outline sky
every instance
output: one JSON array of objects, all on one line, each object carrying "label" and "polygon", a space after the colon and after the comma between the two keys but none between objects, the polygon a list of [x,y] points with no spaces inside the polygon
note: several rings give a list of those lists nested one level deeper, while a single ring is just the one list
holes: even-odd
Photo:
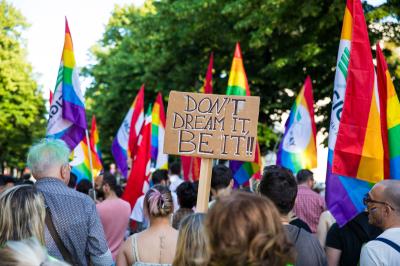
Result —
[{"label": "sky", "polygon": [[[101,38],[115,5],[133,4],[137,6],[143,5],[144,0],[14,0],[8,1],[21,11],[31,25],[23,34],[27,44],[28,60],[33,66],[35,77],[44,94],[44,98],[48,99],[50,90],[54,90],[55,83],[63,47],[65,28],[65,16],[67,17],[72,37],[76,62],[78,67],[82,68],[90,63],[89,49]],[[327,149],[320,145],[318,147],[318,169],[315,170],[315,179],[320,182],[325,180]],[[81,88],[84,92],[90,80],[85,80],[81,78]],[[379,5],[386,0],[367,0],[371,5]],[[317,140],[318,144],[323,139],[320,133]]]},{"label": "sky", "polygon": [[[67,17],[72,37],[76,62],[78,67],[84,67],[90,63],[89,49],[101,38],[115,5],[133,4],[139,6],[143,4],[144,0],[14,0],[8,1],[23,14],[31,26],[24,32],[23,36],[26,41],[28,54],[27,59],[33,66],[35,79],[37,80],[43,91],[45,99],[49,97],[49,89],[54,90],[57,74],[64,42],[65,24],[65,17]],[[81,79],[81,89],[84,91],[89,82]]]}]

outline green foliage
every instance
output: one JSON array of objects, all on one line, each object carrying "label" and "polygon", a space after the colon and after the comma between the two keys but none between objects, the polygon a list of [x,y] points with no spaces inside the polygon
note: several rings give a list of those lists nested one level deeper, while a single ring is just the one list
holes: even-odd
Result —
[{"label": "green foliage", "polygon": [[[86,69],[85,74],[94,77],[93,83],[87,92],[89,113],[95,113],[98,119],[104,153],[108,151],[112,140],[123,118],[142,83],[146,84],[146,101],[153,101],[156,94],[160,90],[166,98],[170,90],[195,91],[200,88],[205,74],[210,52],[214,51],[214,93],[225,94],[235,44],[240,41],[251,93],[261,97],[260,128],[260,142],[262,150],[271,149],[278,140],[276,135],[271,129],[274,118],[280,120],[280,115],[291,107],[295,96],[287,93],[288,89],[298,94],[307,74],[313,79],[314,97],[316,101],[331,98],[333,85],[336,59],[345,5],[344,0],[271,0],[267,1],[257,0],[162,0],[146,3],[146,7],[139,9],[129,6],[116,8],[101,41],[92,51],[98,63]],[[325,118],[318,126],[319,130],[326,130],[329,122],[330,104],[317,107],[316,114]],[[376,17],[368,22],[372,23],[388,14],[366,5],[365,9]],[[376,40],[378,34],[372,34],[371,44]]]},{"label": "green foliage", "polygon": [[36,83],[32,77],[32,68],[27,62],[25,56],[25,51],[22,45],[21,32],[27,25],[21,13],[4,0],[0,2],[0,110],[0,163],[7,162],[7,166],[23,168],[25,162],[27,150],[33,141],[39,137],[44,135],[45,124],[44,113],[44,102]]}]

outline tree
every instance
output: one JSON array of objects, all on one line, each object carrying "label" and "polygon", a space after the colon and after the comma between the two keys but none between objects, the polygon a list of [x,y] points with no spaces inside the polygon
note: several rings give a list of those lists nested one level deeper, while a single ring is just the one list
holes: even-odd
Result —
[{"label": "tree", "polygon": [[22,30],[27,27],[24,17],[13,6],[2,0],[0,3],[0,103],[0,161],[2,165],[6,162],[8,166],[22,168],[26,159],[27,150],[34,140],[44,135],[45,123],[44,114],[45,112],[44,101],[36,83],[32,77],[32,67],[27,63],[21,37]]},{"label": "tree", "polygon": [[[307,74],[313,78],[314,95],[315,101],[322,100],[317,106],[316,114],[323,119],[318,126],[323,132],[328,128],[330,108],[329,100],[332,94],[336,59],[345,5],[343,0],[320,0],[288,1],[274,0],[267,1],[257,0],[205,0],[201,1],[181,0],[148,1],[144,8],[139,9],[129,6],[116,8],[99,45],[92,50],[98,63],[86,69],[86,75],[93,76],[93,83],[87,92],[89,112],[94,112],[98,118],[104,147],[110,147],[111,141],[131,102],[142,83],[146,84],[146,101],[153,100],[157,91],[162,91],[165,98],[170,90],[195,91],[200,87],[207,66],[209,53],[213,51],[215,56],[214,91],[221,94],[225,94],[234,47],[237,40],[241,44],[245,66],[252,94],[261,97],[260,122],[263,126],[261,132],[261,150],[273,147],[277,139],[272,130],[274,120],[280,120],[283,112],[289,110]],[[365,5],[366,12],[375,12],[375,17],[369,19],[370,24],[379,22],[386,14],[378,14],[380,9]],[[371,44],[375,41],[379,34],[371,33]],[[395,24],[386,26],[393,28]]]}]

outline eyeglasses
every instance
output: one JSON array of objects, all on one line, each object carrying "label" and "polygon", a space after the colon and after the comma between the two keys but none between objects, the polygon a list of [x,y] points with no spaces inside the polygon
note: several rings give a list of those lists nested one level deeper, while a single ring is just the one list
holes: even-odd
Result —
[{"label": "eyeglasses", "polygon": [[367,193],[366,193],[363,199],[363,203],[365,206],[369,206],[367,205],[371,203],[377,204],[381,204],[386,205],[390,208],[395,211],[395,207],[394,209],[390,204],[386,203],[388,202],[378,201],[371,199],[369,194]]}]

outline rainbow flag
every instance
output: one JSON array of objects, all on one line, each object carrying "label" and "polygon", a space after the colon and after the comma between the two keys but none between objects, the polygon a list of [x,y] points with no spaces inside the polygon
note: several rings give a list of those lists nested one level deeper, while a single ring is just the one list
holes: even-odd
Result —
[{"label": "rainbow flag", "polygon": [[362,6],[360,0],[347,0],[338,55],[333,97],[328,146],[328,159],[326,185],[326,201],[329,209],[332,213],[341,227],[346,223],[365,209],[362,199],[374,183],[384,179],[383,160],[383,148],[377,89],[374,85],[375,75],[367,29]]},{"label": "rainbow flag", "polygon": [[[92,176],[90,164],[89,153],[86,137],[75,147],[71,155],[72,159],[70,163],[72,167],[71,172],[77,176],[77,183],[83,179],[92,180]],[[103,167],[95,151],[91,148],[91,152],[93,171],[93,175],[95,178],[99,174]]]},{"label": "rainbow flag", "polygon": [[113,142],[112,147],[112,153],[119,171],[120,170],[124,177],[128,177],[128,163],[127,165],[128,158],[132,158],[136,154],[137,150],[137,145],[139,133],[141,129],[144,122],[144,87],[143,84],[124,119],[121,125]]},{"label": "rainbow flag", "polygon": [[91,148],[94,151],[100,162],[102,162],[102,155],[100,149],[99,135],[97,127],[96,119],[94,115],[92,117],[91,131],[90,138],[90,142]]},{"label": "rainbow flag", "polygon": [[385,178],[390,176],[393,179],[400,179],[400,104],[388,68],[387,64],[379,44],[376,44],[377,73],[379,94],[381,106],[380,110],[382,123],[382,128],[385,137],[383,139],[385,150]]},{"label": "rainbow flag", "polygon": [[84,137],[87,126],[85,112],[84,99],[80,90],[78,69],[77,69],[74,56],[72,39],[67,20],[65,18],[65,35],[64,46],[60,66],[58,72],[57,80],[54,93],[54,98],[51,99],[48,123],[46,133],[46,138],[52,138],[61,139],[65,141],[72,151]]},{"label": "rainbow flag", "polygon": [[163,102],[161,93],[158,93],[157,97],[152,110],[151,117],[151,167],[154,169],[168,169],[168,155],[163,152],[166,120]]},{"label": "rainbow flag", "polygon": [[296,99],[295,103],[292,107],[289,117],[285,125],[285,131],[279,146],[277,157],[277,164],[281,165],[292,170],[293,173],[297,173],[300,169],[311,169],[317,167],[316,131],[316,127],[314,119],[314,111],[313,104],[314,104],[311,79],[308,75],[299,94]]},{"label": "rainbow flag", "polygon": [[[228,82],[227,95],[232,95],[251,96],[250,91],[244,67],[239,42],[236,45],[235,51]],[[254,162],[230,161],[230,167],[233,173],[235,181],[240,185],[241,185],[248,181],[253,175],[257,180],[260,176],[260,151],[257,143],[257,144]]]}]

